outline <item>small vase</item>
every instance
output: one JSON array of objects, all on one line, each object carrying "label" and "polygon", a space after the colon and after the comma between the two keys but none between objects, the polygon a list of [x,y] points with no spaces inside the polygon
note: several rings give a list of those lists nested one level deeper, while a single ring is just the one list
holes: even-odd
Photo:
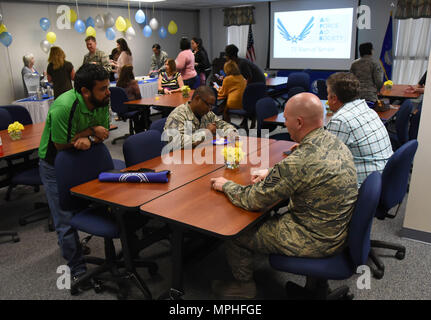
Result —
[{"label": "small vase", "polygon": [[189,97],[189,93],[188,92],[184,92],[183,91],[182,96],[185,98]]},{"label": "small vase", "polygon": [[11,140],[17,140],[21,139],[22,135],[22,132],[20,131],[13,131],[9,133]]},{"label": "small vase", "polygon": [[239,162],[227,162],[226,160],[225,164],[226,168],[232,170],[237,169],[239,166],[240,165]]},{"label": "small vase", "polygon": [[389,91],[392,89],[392,85],[385,85],[385,89]]}]

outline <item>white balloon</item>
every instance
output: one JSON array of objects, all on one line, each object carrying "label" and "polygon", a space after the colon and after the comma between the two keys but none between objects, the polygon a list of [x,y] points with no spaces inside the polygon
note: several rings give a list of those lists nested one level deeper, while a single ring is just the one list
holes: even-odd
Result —
[{"label": "white balloon", "polygon": [[46,40],[42,40],[40,44],[40,46],[42,50],[45,53],[47,53],[51,50],[49,49],[53,46]]},{"label": "white balloon", "polygon": [[152,18],[149,23],[150,26],[152,30],[156,30],[158,27],[158,20],[157,22],[156,18]]},{"label": "white balloon", "polygon": [[0,14],[0,26],[3,22],[3,17],[1,13]]},{"label": "white balloon", "polygon": [[136,34],[136,33],[133,27],[129,27],[126,31],[126,36],[127,40],[132,40],[133,38]]},{"label": "white balloon", "polygon": [[105,28],[109,28],[114,26],[115,22],[115,21],[111,13],[109,12],[105,14],[104,17]]},{"label": "white balloon", "polygon": [[98,28],[103,28],[104,26],[104,21],[103,17],[99,14],[95,17],[95,26]]}]

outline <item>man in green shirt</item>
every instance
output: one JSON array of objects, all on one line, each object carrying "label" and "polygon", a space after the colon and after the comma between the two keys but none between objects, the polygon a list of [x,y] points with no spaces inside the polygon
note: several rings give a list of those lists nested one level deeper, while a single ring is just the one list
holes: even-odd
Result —
[{"label": "man in green shirt", "polygon": [[83,257],[78,234],[68,223],[74,212],[62,210],[60,206],[54,164],[57,153],[63,150],[74,148],[80,150],[86,150],[90,148],[92,143],[100,143],[109,137],[109,111],[108,106],[110,98],[109,83],[109,74],[102,66],[95,64],[85,64],[77,71],[74,81],[75,88],[66,92],[54,101],[49,110],[39,148],[40,168],[40,175],[45,188],[47,198],[58,236],[58,240],[63,256],[67,261],[71,271],[71,275],[74,280],[86,272],[86,266]]}]

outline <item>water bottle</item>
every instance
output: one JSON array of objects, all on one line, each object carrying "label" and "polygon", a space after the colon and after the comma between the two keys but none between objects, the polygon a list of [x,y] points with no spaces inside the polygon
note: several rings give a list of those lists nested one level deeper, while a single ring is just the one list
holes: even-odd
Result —
[{"label": "water bottle", "polygon": [[0,156],[3,156],[3,149],[1,136],[0,138]]},{"label": "water bottle", "polygon": [[43,95],[40,87],[38,87],[36,94],[37,92],[37,100],[41,100],[43,99]]}]

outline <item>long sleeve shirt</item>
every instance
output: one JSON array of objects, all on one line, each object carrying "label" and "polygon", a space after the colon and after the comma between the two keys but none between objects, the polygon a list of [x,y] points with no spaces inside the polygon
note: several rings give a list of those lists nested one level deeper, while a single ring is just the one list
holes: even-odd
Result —
[{"label": "long sleeve shirt", "polygon": [[176,64],[177,71],[181,73],[183,80],[187,80],[196,77],[197,73],[194,66],[195,62],[195,57],[192,51],[188,49],[180,52],[175,60]]}]

